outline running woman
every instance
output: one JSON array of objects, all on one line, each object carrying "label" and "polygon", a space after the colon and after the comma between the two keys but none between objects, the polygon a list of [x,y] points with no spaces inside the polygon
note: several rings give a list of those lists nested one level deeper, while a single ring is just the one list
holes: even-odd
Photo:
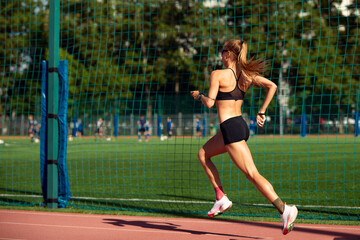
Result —
[{"label": "running woman", "polygon": [[231,208],[232,203],[224,193],[217,169],[211,160],[211,157],[227,152],[235,164],[255,186],[258,190],[267,200],[273,204],[280,214],[283,224],[282,231],[284,235],[290,232],[293,228],[298,211],[295,206],[284,204],[274,190],[272,185],[259,173],[255,165],[251,154],[246,142],[249,137],[249,129],[246,123],[242,117],[241,109],[245,93],[252,84],[268,89],[264,101],[257,114],[256,120],[258,127],[263,127],[266,118],[264,114],[276,91],[277,87],[274,83],[261,75],[267,66],[266,62],[260,59],[254,60],[253,59],[247,60],[247,42],[233,39],[227,41],[224,45],[222,51],[222,62],[226,69],[216,70],[211,73],[208,97],[198,91],[192,91],[190,92],[194,99],[200,100],[206,107],[211,108],[216,102],[220,125],[220,131],[206,143],[198,152],[198,158],[208,177],[215,190],[216,200],[212,209],[208,212],[208,216],[213,217],[221,214]]}]

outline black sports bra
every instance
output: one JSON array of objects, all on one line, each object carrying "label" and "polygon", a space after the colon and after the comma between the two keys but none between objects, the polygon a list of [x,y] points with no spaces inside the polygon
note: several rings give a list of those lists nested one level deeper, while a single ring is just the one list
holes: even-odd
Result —
[{"label": "black sports bra", "polygon": [[234,71],[230,68],[229,68],[233,73],[235,77],[236,81],[236,85],[234,89],[232,91],[228,92],[224,92],[218,91],[217,98],[216,96],[216,100],[243,100],[245,95],[245,92],[240,89],[238,85],[238,83],[239,79],[241,75],[240,73],[239,78],[237,78]]}]

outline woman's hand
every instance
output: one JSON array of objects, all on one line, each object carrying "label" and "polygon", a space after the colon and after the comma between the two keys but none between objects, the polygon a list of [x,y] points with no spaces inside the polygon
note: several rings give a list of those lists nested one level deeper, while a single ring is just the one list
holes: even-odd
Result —
[{"label": "woman's hand", "polygon": [[265,123],[266,117],[265,115],[260,115],[258,114],[256,118],[257,125],[260,127],[263,127],[264,123]]},{"label": "woman's hand", "polygon": [[190,93],[196,101],[197,99],[198,101],[198,97],[200,93],[201,92],[197,90],[195,91],[191,91]]}]

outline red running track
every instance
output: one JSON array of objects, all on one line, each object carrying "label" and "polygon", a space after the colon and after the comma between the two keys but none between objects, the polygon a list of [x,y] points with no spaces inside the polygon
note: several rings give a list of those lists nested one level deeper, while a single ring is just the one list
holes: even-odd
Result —
[{"label": "red running track", "polygon": [[79,240],[83,239],[90,240],[110,240],[115,239],[128,240],[168,240],[172,239],[179,240],[191,239],[202,240],[251,240],[256,239],[279,240],[283,239],[300,240],[351,240],[360,239],[360,226],[326,225],[302,224],[295,224],[294,230],[286,236],[282,235],[281,230],[281,223],[264,222],[230,221],[211,219],[150,217],[136,216],[103,215],[80,214],[45,212],[6,210],[0,210],[0,239],[3,240],[43,240],[41,239],[52,240],[62,239],[71,240]]}]

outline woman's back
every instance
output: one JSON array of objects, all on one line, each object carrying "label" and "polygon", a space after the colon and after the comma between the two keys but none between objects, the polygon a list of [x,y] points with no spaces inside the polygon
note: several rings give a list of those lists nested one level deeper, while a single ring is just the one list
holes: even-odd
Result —
[{"label": "woman's back", "polygon": [[[225,93],[233,92],[236,88],[236,84],[240,83],[235,79],[235,75],[238,79],[239,77],[239,81],[243,81],[245,77],[243,73],[242,75],[239,70],[235,71],[231,69],[220,70],[216,71],[215,76],[216,80],[219,84],[219,88],[218,92]],[[232,117],[239,116],[241,115],[241,108],[243,100],[241,99],[237,100],[229,99],[227,100],[216,100],[216,106],[218,111],[219,119],[220,123]],[[245,94],[245,89],[243,89],[238,85],[241,91]]]}]

